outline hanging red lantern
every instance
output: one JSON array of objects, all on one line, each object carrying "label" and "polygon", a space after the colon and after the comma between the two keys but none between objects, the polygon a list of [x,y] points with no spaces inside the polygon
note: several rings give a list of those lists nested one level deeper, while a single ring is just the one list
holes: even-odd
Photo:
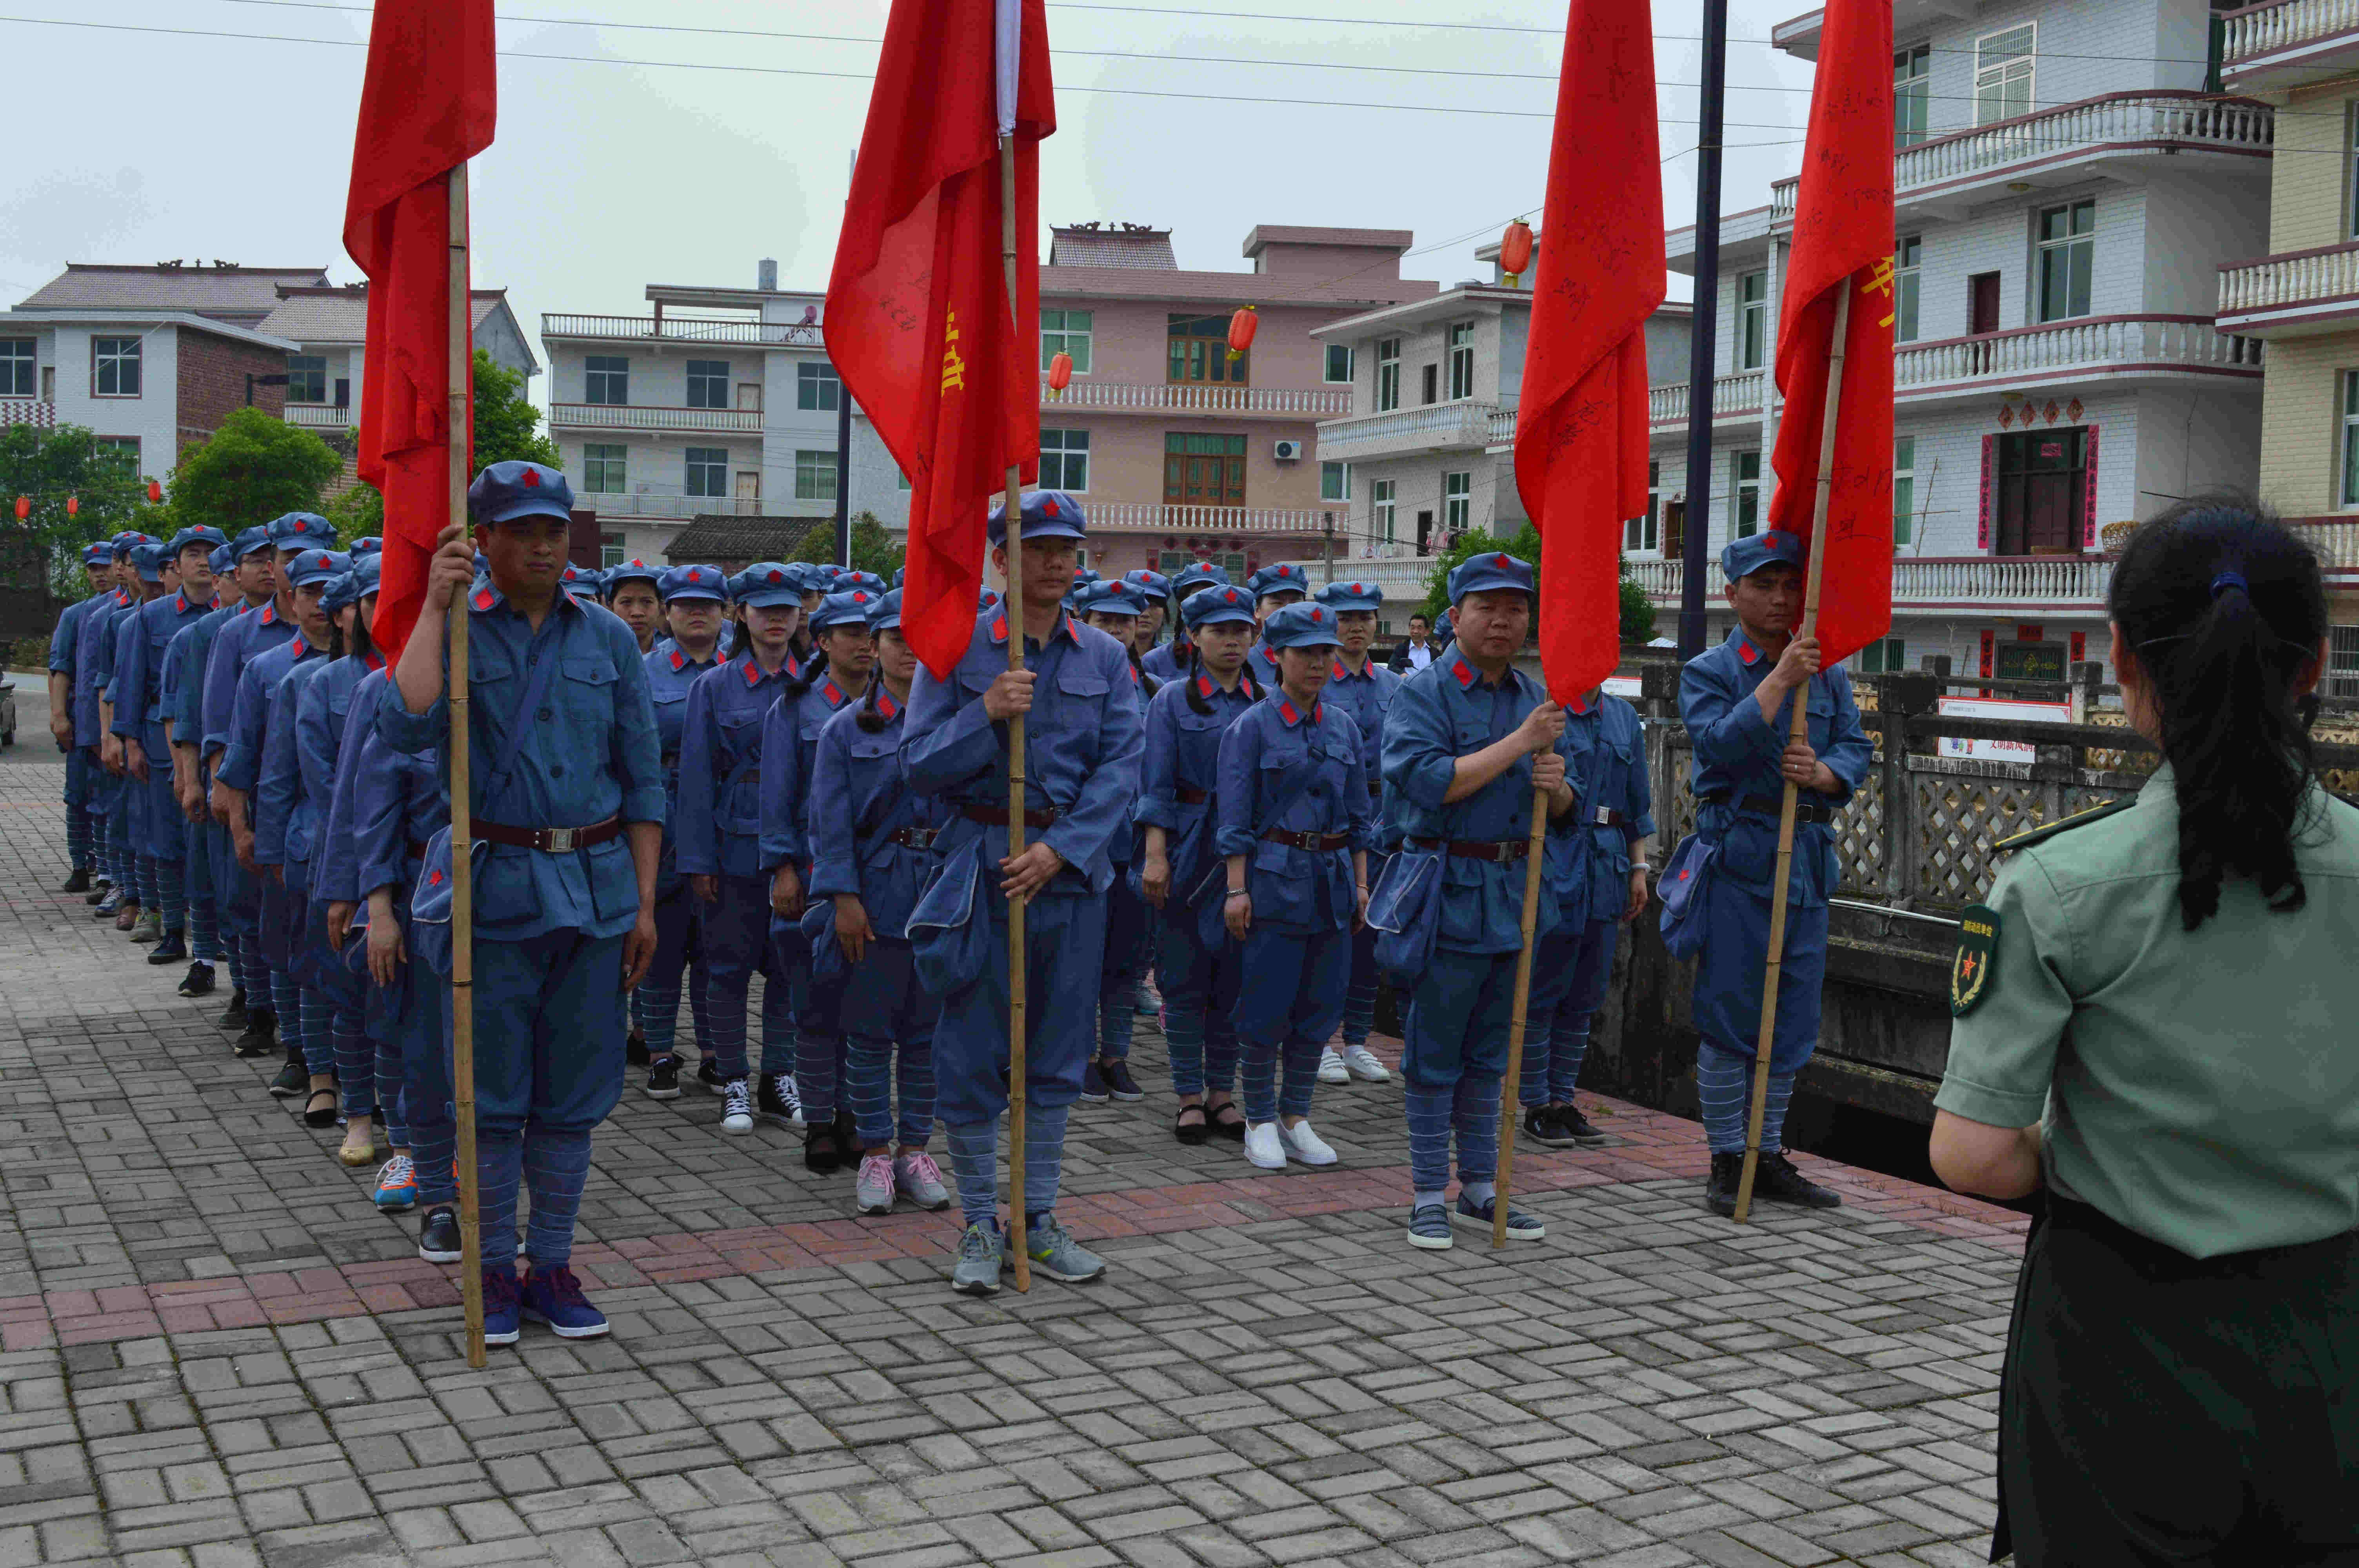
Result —
[{"label": "hanging red lantern", "polygon": [[160,504],[163,500],[163,492],[159,481],[152,479],[147,483],[147,499],[151,504]]},{"label": "hanging red lantern", "polygon": [[1519,277],[1528,268],[1534,247],[1533,234],[1527,223],[1519,219],[1509,223],[1504,232],[1498,261],[1506,286],[1511,288],[1519,287]]},{"label": "hanging red lantern", "polygon": [[1232,363],[1242,358],[1250,348],[1258,328],[1257,306],[1242,306],[1233,313],[1228,330],[1226,360]]},{"label": "hanging red lantern", "polygon": [[1049,384],[1052,397],[1060,396],[1070,384],[1073,371],[1072,362],[1069,353],[1060,351],[1052,357],[1049,370]]},{"label": "hanging red lantern", "polygon": [[14,505],[15,517],[19,523],[28,519],[31,505],[30,497],[20,495],[16,498]]},{"label": "hanging red lantern", "polygon": [[78,517],[79,506],[78,497],[70,496],[66,503],[66,509],[69,518]]}]

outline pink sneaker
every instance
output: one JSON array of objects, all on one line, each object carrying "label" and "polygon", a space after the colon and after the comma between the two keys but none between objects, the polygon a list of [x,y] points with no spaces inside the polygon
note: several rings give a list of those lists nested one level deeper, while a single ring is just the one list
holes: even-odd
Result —
[{"label": "pink sneaker", "polygon": [[882,1215],[890,1213],[894,1205],[896,1187],[894,1162],[888,1154],[870,1153],[862,1158],[855,1179],[855,1200],[858,1212],[864,1215]]},{"label": "pink sneaker", "polygon": [[919,1208],[938,1212],[949,1206],[950,1197],[938,1165],[929,1152],[920,1150],[900,1155],[894,1163],[894,1181],[899,1191]]}]

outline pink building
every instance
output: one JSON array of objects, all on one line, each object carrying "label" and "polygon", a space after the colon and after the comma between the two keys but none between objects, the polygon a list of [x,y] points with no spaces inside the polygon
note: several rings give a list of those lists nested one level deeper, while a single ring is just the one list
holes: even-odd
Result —
[{"label": "pink building", "polygon": [[[1250,273],[1180,270],[1167,229],[1098,224],[1057,228],[1041,274],[1043,483],[1080,495],[1091,519],[1087,565],[1108,575],[1144,566],[1168,571],[1207,558],[1238,577],[1271,561],[1317,557],[1332,526],[1339,556],[1347,552],[1350,480],[1347,465],[1319,460],[1317,423],[1350,413],[1357,365],[1351,346],[1314,341],[1311,330],[1358,312],[1433,296],[1436,283],[1401,278],[1399,260],[1413,240],[1409,231],[1257,226],[1245,240]],[[1252,351],[1232,364],[1224,348],[1232,312],[1254,305],[1261,317]],[[1046,369],[1059,351],[1071,354],[1075,374],[1060,396],[1047,388]]]}]

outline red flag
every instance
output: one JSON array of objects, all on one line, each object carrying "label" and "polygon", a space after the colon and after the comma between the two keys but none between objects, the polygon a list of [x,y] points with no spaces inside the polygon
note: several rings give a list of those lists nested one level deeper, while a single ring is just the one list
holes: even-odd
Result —
[{"label": "red flag", "polygon": [[[1043,0],[894,0],[828,292],[825,339],[840,375],[911,482],[903,633],[928,669],[944,677],[972,640],[988,509],[1012,462],[1038,475],[1038,143],[1056,128]],[[1018,300],[1011,318],[1003,268],[1000,131],[1015,135]]]},{"label": "red flag", "polygon": [[1824,540],[1813,544],[1825,554],[1814,609],[1822,660],[1830,665],[1886,634],[1891,622],[1894,304],[1891,10],[1888,0],[1828,0],[1821,28],[1821,49],[1778,329],[1776,373],[1783,407],[1772,463],[1778,480],[1770,508],[1770,525],[1810,540],[1812,535],[1838,290],[1852,287]]},{"label": "red flag", "polygon": [[[422,602],[426,565],[439,533],[450,521],[450,233],[447,174],[492,143],[495,118],[495,27],[491,0],[378,0],[373,22],[343,232],[345,249],[370,281],[357,470],[385,494],[383,567],[374,639],[391,659],[397,656]],[[466,380],[472,404],[472,362],[456,368]]]},{"label": "red flag", "polygon": [[1648,430],[1645,321],[1665,297],[1663,225],[1650,16],[1647,0],[1571,0],[1566,32],[1515,450],[1516,489],[1543,541],[1538,586],[1540,652],[1550,697],[1576,708],[1619,662],[1619,568],[1624,521],[1647,511]]}]

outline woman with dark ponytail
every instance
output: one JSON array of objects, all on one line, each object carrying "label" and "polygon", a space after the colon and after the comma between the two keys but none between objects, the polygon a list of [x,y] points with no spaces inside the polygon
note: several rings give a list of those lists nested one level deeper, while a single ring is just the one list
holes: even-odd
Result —
[{"label": "woman with dark ponytail", "polygon": [[[1140,986],[1150,961],[1148,908],[1129,877],[1141,829],[1117,830],[1108,848],[1114,876],[1106,896],[1098,1013],[1098,1052],[1085,1064],[1080,1098],[1090,1103],[1140,1101],[1145,1096],[1127,1067]],[[1141,719],[1160,684],[1142,671],[1136,645],[1138,626],[1146,610],[1147,589],[1125,578],[1086,584],[1076,589],[1071,604],[1086,624],[1113,637],[1127,656],[1134,696]]]},{"label": "woman with dark ponytail", "polygon": [[2328,794],[2315,777],[2309,726],[2329,649],[2325,594],[2316,556],[2274,516],[2230,502],[2185,503],[2139,526],[2114,569],[2110,595],[2112,654],[2127,720],[2162,756],[2138,795],[2019,837],[1984,905],[1966,908],[1951,979],[1952,1040],[1930,1145],[1933,1168],[1951,1187],[1998,1198],[2038,1198],[2002,1373],[1995,1562],[2011,1549],[2020,1564],[2359,1563],[2359,1052],[2350,1044],[2353,955],[2359,950],[2359,811]]}]

